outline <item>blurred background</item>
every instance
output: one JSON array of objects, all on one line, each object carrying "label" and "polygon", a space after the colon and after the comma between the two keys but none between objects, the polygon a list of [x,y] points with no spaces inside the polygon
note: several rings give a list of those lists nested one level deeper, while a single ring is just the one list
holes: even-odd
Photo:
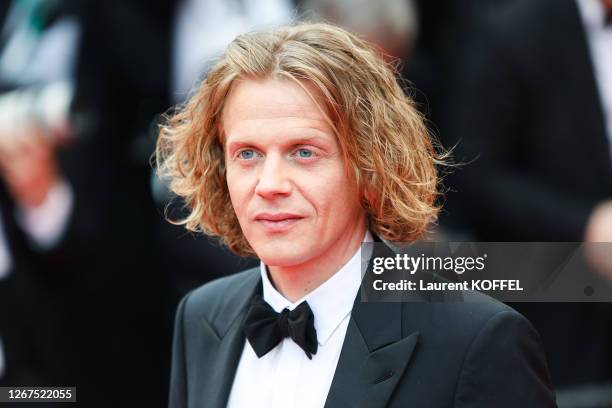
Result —
[{"label": "blurred background", "polygon": [[[4,0],[0,2],[0,386],[77,386],[79,405],[86,407],[166,407],[173,314],[178,301],[187,291],[217,277],[250,267],[256,261],[236,258],[213,241],[189,233],[164,219],[164,208],[172,198],[154,176],[149,160],[154,148],[160,115],[186,100],[211,63],[235,35],[250,29],[272,26],[302,18],[337,23],[373,42],[399,70],[407,93],[416,100],[435,135],[461,165],[444,177],[444,208],[434,239],[454,240],[576,242],[587,241],[612,242],[612,0],[106,0]],[[523,304],[511,305],[526,315],[541,333],[561,407],[612,407],[612,303]],[[169,206],[173,215],[182,212],[180,203]]]}]

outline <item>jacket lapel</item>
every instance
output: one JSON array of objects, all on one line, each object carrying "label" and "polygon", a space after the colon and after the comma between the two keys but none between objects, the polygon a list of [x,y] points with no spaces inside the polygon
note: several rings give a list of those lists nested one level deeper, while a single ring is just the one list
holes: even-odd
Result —
[{"label": "jacket lapel", "polygon": [[215,357],[199,365],[206,369],[202,374],[200,384],[206,384],[200,391],[198,401],[204,401],[205,407],[218,408],[226,408],[234,378],[245,343],[245,337],[243,331],[243,324],[249,304],[255,293],[261,292],[261,278],[258,271],[243,282],[239,295],[231,298],[242,300],[237,304],[232,304],[236,307],[229,307],[214,322],[208,322],[205,318],[201,319],[202,328],[206,339],[206,354]]},{"label": "jacket lapel", "polygon": [[338,364],[326,403],[327,408],[342,406],[376,408],[386,406],[389,398],[406,368],[417,343],[419,334],[415,332],[403,338],[401,334],[401,303],[359,303],[351,318]]},{"label": "jacket lapel", "polygon": [[[327,408],[342,406],[376,408],[385,406],[403,374],[418,342],[419,332],[414,332],[404,337],[402,330],[402,310],[403,306],[401,302],[363,302],[358,292],[353,308],[339,360],[325,406]],[[372,275],[370,262],[364,279],[365,283],[369,281],[368,277]],[[392,250],[386,246],[382,248],[382,254],[393,254]]]},{"label": "jacket lapel", "polygon": [[233,382],[234,376],[240,359],[244,344],[244,337],[241,323],[243,316],[235,320],[227,334],[218,340],[214,353],[216,357],[209,370],[210,378],[205,396],[201,401],[207,401],[206,406],[217,408],[221,408],[226,407]]}]

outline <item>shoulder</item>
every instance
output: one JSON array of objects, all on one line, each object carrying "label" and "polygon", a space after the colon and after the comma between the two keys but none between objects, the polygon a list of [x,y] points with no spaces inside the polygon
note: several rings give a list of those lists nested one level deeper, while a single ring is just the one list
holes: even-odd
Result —
[{"label": "shoulder", "polygon": [[[440,394],[453,401],[452,406],[484,406],[509,407],[517,401],[522,401],[528,406],[554,407],[554,394],[540,338],[538,334],[527,319],[512,308],[481,293],[467,291],[449,300],[403,304],[403,322],[406,332],[419,331],[419,351],[414,358],[414,365],[437,382]],[[439,371],[439,362],[444,362],[444,369]],[[508,378],[508,373],[514,374]]]},{"label": "shoulder", "polygon": [[[464,310],[472,312],[478,317],[473,323],[468,337],[455,393],[455,406],[470,406],[475,400],[483,406],[511,406],[518,401],[528,406],[551,407],[556,406],[554,392],[540,336],[528,320],[518,312],[508,306],[489,298],[489,301],[479,302]],[[513,373],[512,377],[507,377],[507,373]]]},{"label": "shoulder", "polygon": [[482,293],[469,291],[451,293],[442,299],[421,302],[403,303],[402,321],[404,334],[419,331],[424,353],[433,358],[438,358],[443,355],[447,361],[454,361],[457,371],[474,350],[489,346],[491,342],[499,344],[500,339],[516,342],[518,338],[529,338],[538,343],[539,339],[537,334],[527,319],[510,307]]},{"label": "shoulder", "polygon": [[[530,322],[522,315],[509,306],[486,295],[475,291],[465,291],[445,296],[443,300],[404,305],[404,324],[410,325],[412,321],[419,325],[411,329],[420,331],[423,335],[438,339],[443,342],[451,336],[456,346],[462,347],[466,352],[469,347],[474,346],[474,341],[477,337],[488,334],[491,330],[495,330],[497,335],[507,331],[518,335],[536,333]],[[438,336],[443,333],[442,339]]]},{"label": "shoulder", "polygon": [[462,291],[463,301],[448,303],[451,326],[455,326],[455,330],[461,330],[465,331],[470,339],[470,347],[478,346],[477,342],[479,338],[487,337],[490,333],[495,332],[496,335],[500,335],[500,332],[506,332],[510,335],[525,335],[538,337],[537,333],[529,321],[521,314],[509,306],[482,293],[475,291]]},{"label": "shoulder", "polygon": [[503,303],[498,301],[487,295],[476,291],[461,291],[459,298],[454,294],[441,302],[440,309],[443,309],[449,323],[449,328],[453,328],[457,331],[462,331],[469,335],[475,335],[492,320],[495,320],[500,318],[523,321],[529,324],[526,318],[509,306]]}]

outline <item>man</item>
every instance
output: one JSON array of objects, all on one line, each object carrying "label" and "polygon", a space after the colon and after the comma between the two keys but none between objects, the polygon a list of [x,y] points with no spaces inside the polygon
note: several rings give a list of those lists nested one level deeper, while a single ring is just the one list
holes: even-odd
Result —
[{"label": "man", "polygon": [[436,215],[437,178],[434,163],[439,161],[420,115],[398,85],[393,72],[367,44],[342,29],[322,24],[304,24],[240,36],[233,41],[188,104],[161,129],[157,152],[160,173],[192,211],[180,223],[218,237],[232,250],[241,255],[255,254],[261,261],[260,267],[212,282],[188,294],[179,305],[176,320],[170,398],[170,407],[396,407],[503,406],[555,407],[554,396],[537,334],[522,316],[507,307],[483,296],[478,302],[437,302],[387,303],[361,302],[358,295],[361,279],[360,242],[383,239],[408,242],[418,239]]}]

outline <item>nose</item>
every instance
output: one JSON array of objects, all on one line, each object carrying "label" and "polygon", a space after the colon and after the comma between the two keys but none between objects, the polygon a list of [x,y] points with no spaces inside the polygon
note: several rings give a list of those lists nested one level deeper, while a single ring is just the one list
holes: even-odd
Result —
[{"label": "nose", "polygon": [[291,185],[289,171],[281,156],[273,154],[266,157],[260,172],[259,179],[255,191],[256,194],[267,199],[275,198],[289,195],[291,191]]}]

